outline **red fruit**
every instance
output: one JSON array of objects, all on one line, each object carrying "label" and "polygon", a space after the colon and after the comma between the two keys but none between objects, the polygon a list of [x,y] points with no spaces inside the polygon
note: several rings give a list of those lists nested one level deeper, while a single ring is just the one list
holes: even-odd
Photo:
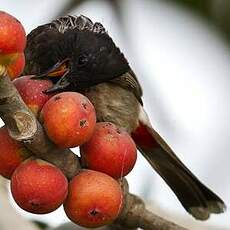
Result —
[{"label": "red fruit", "polygon": [[14,140],[10,137],[7,128],[1,126],[0,131],[0,175],[1,175],[9,179],[10,179],[13,173],[18,166],[27,158],[31,155],[31,152],[24,147],[21,143]]},{"label": "red fruit", "polygon": [[95,109],[91,103],[86,97],[81,94],[74,92],[65,92],[54,96],[45,104],[41,112],[41,119],[44,123],[44,126],[48,135],[50,139],[60,147],[64,148],[71,147],[75,147],[80,145],[88,141],[92,134],[95,126],[96,120]]},{"label": "red fruit", "polygon": [[19,75],[23,70],[25,63],[24,56],[23,52],[26,44],[26,36],[25,31],[21,23],[15,18],[9,14],[6,13],[2,11],[0,11],[0,72],[3,74],[5,71],[6,66],[8,74],[12,79]]},{"label": "red fruit", "polygon": [[[22,53],[25,47],[26,43],[26,36],[25,31],[22,25],[16,18],[11,15],[6,13],[7,12],[0,11],[0,56],[3,54]],[[1,60],[1,56],[0,59]],[[1,65],[1,61],[0,62]]]},{"label": "red fruit", "polygon": [[7,66],[8,75],[10,76],[11,80],[15,79],[16,78],[21,75],[21,74],[23,71],[25,64],[25,58],[24,53],[20,53],[19,52],[18,57],[15,61],[15,62],[12,63]]},{"label": "red fruit", "polygon": [[98,171],[103,172],[115,178],[119,178],[125,176],[131,171],[135,164],[137,157],[137,151],[135,143],[127,132],[122,130],[118,128],[113,124],[108,122],[101,122],[96,124],[95,130],[92,137],[88,142],[81,146],[81,155],[83,164],[90,169]]},{"label": "red fruit", "polygon": [[67,195],[68,186],[68,182],[66,178],[62,172],[56,166],[52,165],[47,162],[40,160],[32,160],[30,159],[21,164],[15,171],[11,179],[11,189],[12,195],[17,204],[23,209],[29,212],[37,214],[43,214],[51,212],[58,208],[64,201]]},{"label": "red fruit", "polygon": [[69,192],[66,200],[64,204],[64,208],[66,213],[70,220],[79,225],[90,228],[97,227],[109,224],[115,220],[118,216],[122,208],[123,198],[122,191],[117,181],[111,177],[103,173],[90,170],[82,170],[78,175],[73,178],[69,185]]},{"label": "red fruit", "polygon": [[47,80],[37,80],[31,79],[31,76],[24,76],[14,80],[13,82],[18,91],[26,105],[30,108],[32,112],[36,115],[40,112],[43,106],[52,96],[44,93],[42,92],[48,89],[53,85],[51,81]]}]

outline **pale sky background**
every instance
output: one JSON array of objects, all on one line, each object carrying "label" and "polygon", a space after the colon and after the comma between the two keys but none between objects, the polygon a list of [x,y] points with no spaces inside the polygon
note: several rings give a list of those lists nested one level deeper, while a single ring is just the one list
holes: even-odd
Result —
[{"label": "pale sky background", "polygon": [[[165,138],[181,159],[195,174],[203,182],[218,194],[230,207],[230,169],[229,165],[230,153],[230,112],[229,108],[230,92],[230,48],[216,31],[214,27],[198,16],[183,8],[178,7],[160,0],[123,0],[123,20],[125,24],[125,31],[121,29],[113,11],[105,1],[98,1],[94,0],[82,5],[71,14],[82,14],[88,16],[94,21],[99,21],[105,26],[116,43],[125,54],[143,86],[144,92],[144,104],[153,124],[159,132]],[[193,219],[184,210],[174,195],[164,182],[150,167],[143,158],[139,155],[137,164],[132,172],[128,177],[131,192],[139,194],[147,201],[156,204],[169,212],[180,214],[191,220]],[[27,32],[41,24],[49,22],[67,1],[59,0],[44,0],[36,1],[22,0],[18,1],[0,0],[0,9],[9,12],[21,21]],[[23,211],[19,211],[28,218],[38,218],[48,222],[54,227],[68,220],[60,209],[52,214],[41,216],[27,214]],[[207,225],[214,224],[219,230],[223,227],[230,229],[230,215],[228,211],[224,214],[211,216],[211,220],[202,224]]]}]

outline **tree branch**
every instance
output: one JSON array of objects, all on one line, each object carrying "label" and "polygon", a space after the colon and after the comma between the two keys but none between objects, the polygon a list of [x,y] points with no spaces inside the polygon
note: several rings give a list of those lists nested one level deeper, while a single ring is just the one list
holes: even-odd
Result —
[{"label": "tree branch", "polygon": [[[0,74],[0,115],[8,129],[11,136],[16,140],[21,141],[33,152],[35,156],[54,164],[61,169],[66,176],[70,179],[79,172],[81,167],[77,156],[69,149],[60,149],[51,142],[46,135],[42,127],[33,114],[24,103],[13,84],[7,76]],[[117,219],[112,225],[105,227],[111,230],[117,230],[121,229],[134,230],[139,227],[144,229],[153,230],[186,230],[184,228],[174,224],[152,213],[146,209],[143,201],[138,197],[129,193],[127,180],[123,179],[121,185],[123,189],[124,199],[124,206],[119,217]]]}]

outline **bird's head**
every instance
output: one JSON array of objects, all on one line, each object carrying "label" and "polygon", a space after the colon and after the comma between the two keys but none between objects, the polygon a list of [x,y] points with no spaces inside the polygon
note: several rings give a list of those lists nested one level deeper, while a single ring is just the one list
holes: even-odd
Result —
[{"label": "bird's head", "polygon": [[[100,33],[87,29],[79,30],[79,28],[66,29],[63,33],[51,31],[55,34],[50,36],[53,40],[50,44],[49,48],[47,44],[47,54],[42,54],[46,55],[45,59],[47,59],[45,70],[43,65],[43,73],[39,76],[40,78],[45,77],[50,79],[55,83],[53,87],[48,90],[48,92],[57,92],[71,90],[77,91],[97,84],[111,80],[125,73],[130,70],[129,64],[121,52],[119,48],[116,47],[113,41],[107,33]],[[43,56],[42,61],[44,64],[44,58]]]}]

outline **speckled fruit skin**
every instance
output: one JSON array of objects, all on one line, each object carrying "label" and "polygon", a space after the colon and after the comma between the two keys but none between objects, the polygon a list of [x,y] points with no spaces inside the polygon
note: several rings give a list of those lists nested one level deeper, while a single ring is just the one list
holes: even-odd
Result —
[{"label": "speckled fruit skin", "polygon": [[52,82],[48,80],[39,80],[31,79],[32,76],[24,76],[14,80],[13,82],[15,86],[22,98],[26,105],[30,108],[33,113],[34,113],[37,117],[43,106],[53,95],[42,93],[46,90],[53,86]]},{"label": "speckled fruit skin", "polygon": [[0,53],[3,54],[19,53],[23,52],[24,49],[26,44],[26,36],[25,31],[21,23],[14,17],[6,12],[0,11]]},{"label": "speckled fruit skin", "polygon": [[8,131],[6,127],[1,127],[0,130],[0,175],[4,176],[5,178],[10,179],[13,173],[18,166],[26,159],[30,156],[31,156],[31,152],[24,147],[21,143],[14,140],[10,137]]},{"label": "speckled fruit skin", "polygon": [[74,177],[69,184],[69,192],[66,200],[64,204],[64,209],[66,213],[70,220],[79,225],[90,228],[93,228],[109,224],[117,218],[122,208],[123,204],[123,198],[122,191],[117,181],[111,177],[103,173],[95,171],[89,170],[82,170],[79,174]]},{"label": "speckled fruit skin", "polygon": [[25,65],[25,57],[24,53],[20,53],[19,52],[18,57],[15,61],[15,62],[12,63],[7,66],[7,71],[10,78],[12,80],[16,78],[21,75],[22,71],[23,72]]},{"label": "speckled fruit skin", "polygon": [[11,181],[11,189],[12,195],[14,199],[19,206],[26,211],[36,214],[42,214],[49,213],[57,209],[64,201],[67,195],[68,189],[68,182],[66,178],[62,172],[56,167],[44,161],[40,160],[29,159],[22,163],[15,171],[12,176]]},{"label": "speckled fruit skin", "polygon": [[107,122],[100,122],[96,124],[94,132],[90,140],[86,143],[80,147],[81,154],[81,158],[83,165],[90,169],[98,171],[103,172],[117,179],[127,175],[133,168],[135,164],[137,157],[137,151],[135,143],[127,132],[118,128],[114,124]]},{"label": "speckled fruit skin", "polygon": [[89,100],[84,95],[74,92],[65,92],[56,95],[49,100],[44,106],[42,110],[40,119],[44,126],[49,138],[61,148],[69,148],[78,146],[88,141],[92,134],[96,123],[96,117],[95,110],[93,106]]}]

